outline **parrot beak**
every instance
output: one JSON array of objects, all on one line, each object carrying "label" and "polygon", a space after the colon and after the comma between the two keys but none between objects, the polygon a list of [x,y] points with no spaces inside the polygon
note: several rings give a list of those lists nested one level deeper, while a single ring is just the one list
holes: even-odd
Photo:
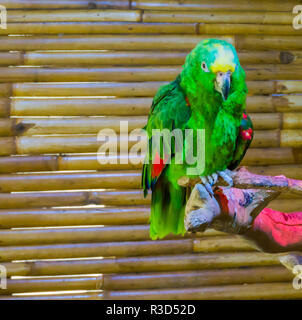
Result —
[{"label": "parrot beak", "polygon": [[230,76],[231,78],[231,72],[229,71],[225,72],[217,72],[216,76],[215,85],[215,90],[221,93],[223,100],[226,100],[229,94],[230,87],[231,81]]}]

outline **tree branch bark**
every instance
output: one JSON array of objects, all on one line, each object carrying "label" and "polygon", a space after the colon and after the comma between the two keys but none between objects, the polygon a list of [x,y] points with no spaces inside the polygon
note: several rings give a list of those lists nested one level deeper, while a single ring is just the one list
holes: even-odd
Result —
[{"label": "tree branch bark", "polygon": [[[302,181],[288,178],[283,175],[277,176],[267,176],[250,173],[245,167],[241,167],[237,170],[232,172],[232,176],[234,184],[233,188],[244,189],[250,189],[252,188],[256,189],[260,189],[271,190],[279,192],[287,192],[296,194],[302,196]],[[179,179],[178,184],[182,186],[194,186],[198,183],[200,183],[200,179],[191,179],[187,177],[183,177]],[[216,186],[226,186],[226,184],[221,178],[217,181]]]},{"label": "tree branch bark", "polygon": [[191,179],[187,177],[180,178],[178,182],[180,186],[189,187],[194,187],[187,202],[185,214],[185,224],[186,230],[191,232],[204,231],[208,226],[217,230],[236,234],[245,232],[252,224],[257,215],[267,206],[269,202],[277,197],[282,192],[293,193],[302,196],[302,181],[287,178],[283,175],[277,176],[265,176],[251,173],[246,168],[242,167],[237,170],[232,172],[232,177],[234,184],[233,188],[225,187],[225,183],[221,178],[217,181],[215,190],[215,196],[210,195],[200,182],[200,179]]}]

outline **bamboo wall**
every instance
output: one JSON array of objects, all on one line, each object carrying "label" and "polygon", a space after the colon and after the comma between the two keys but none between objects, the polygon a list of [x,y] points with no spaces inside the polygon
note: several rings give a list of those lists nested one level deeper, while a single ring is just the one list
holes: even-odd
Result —
[{"label": "bamboo wall", "polygon": [[[242,239],[211,230],[194,236],[172,237],[159,241],[151,241],[148,236],[149,198],[144,199],[140,189],[140,164],[99,165],[96,154],[100,144],[97,138],[98,130],[109,127],[118,130],[120,120],[129,120],[129,130],[143,126],[153,97],[159,86],[174,79],[181,69],[185,56],[201,39],[212,37],[225,39],[235,45],[247,75],[249,94],[247,108],[255,123],[255,139],[243,162],[255,171],[272,175],[284,174],[291,178],[302,179],[302,31],[292,28],[292,8],[301,1],[262,0],[206,1],[148,0],[135,1],[121,0],[102,1],[68,0],[0,0],[8,8],[8,28],[0,30],[0,264],[6,266],[9,278],[7,290],[0,290],[0,299],[151,299],[214,299],[302,298],[302,290],[292,290],[292,275],[280,265],[277,256],[257,252]],[[271,203],[272,208],[287,211],[302,210],[302,199],[283,196]]]}]

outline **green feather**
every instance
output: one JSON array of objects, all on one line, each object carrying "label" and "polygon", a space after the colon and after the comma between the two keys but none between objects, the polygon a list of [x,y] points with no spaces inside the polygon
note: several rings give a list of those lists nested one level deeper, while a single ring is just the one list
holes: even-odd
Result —
[{"label": "green feather", "polygon": [[[150,227],[150,235],[152,239],[162,238],[170,233],[177,234],[184,234],[184,211],[186,203],[186,189],[179,186],[177,182],[181,176],[188,175],[187,170],[190,166],[185,161],[183,165],[175,163],[175,154],[172,148],[171,163],[165,165],[162,171],[156,177],[152,176],[152,164],[155,154],[152,150],[152,129],[166,129],[170,130],[179,129],[184,133],[184,129],[193,129],[195,140],[197,129],[205,129],[205,170],[199,174],[208,175],[227,168],[234,162],[234,154],[238,159],[242,153],[238,144],[242,143],[237,139],[244,109],[247,91],[244,71],[240,65],[235,49],[231,44],[221,40],[210,39],[200,42],[187,57],[181,73],[174,81],[160,88],[154,98],[145,129],[149,138],[149,146],[146,157],[148,161],[143,165],[142,184],[145,196],[150,188],[152,192]],[[217,75],[210,70],[217,66],[218,60],[221,67],[221,60],[232,66],[236,66],[232,72],[230,93],[227,100],[223,101],[221,94],[215,90],[214,81]],[[158,153],[163,160],[166,156],[160,147]],[[203,61],[209,67],[208,72],[201,68]],[[192,149],[196,155],[197,148],[194,144]],[[187,141],[184,139],[184,146],[188,147]],[[187,98],[191,106],[187,105],[186,98]],[[221,52],[228,52],[222,55]]]}]

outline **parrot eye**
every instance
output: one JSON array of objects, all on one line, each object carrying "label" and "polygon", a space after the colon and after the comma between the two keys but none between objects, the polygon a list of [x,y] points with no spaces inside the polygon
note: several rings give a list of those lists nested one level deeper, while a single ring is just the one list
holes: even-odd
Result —
[{"label": "parrot eye", "polygon": [[201,63],[201,67],[204,72],[209,72],[208,68],[205,62],[204,61]]}]

